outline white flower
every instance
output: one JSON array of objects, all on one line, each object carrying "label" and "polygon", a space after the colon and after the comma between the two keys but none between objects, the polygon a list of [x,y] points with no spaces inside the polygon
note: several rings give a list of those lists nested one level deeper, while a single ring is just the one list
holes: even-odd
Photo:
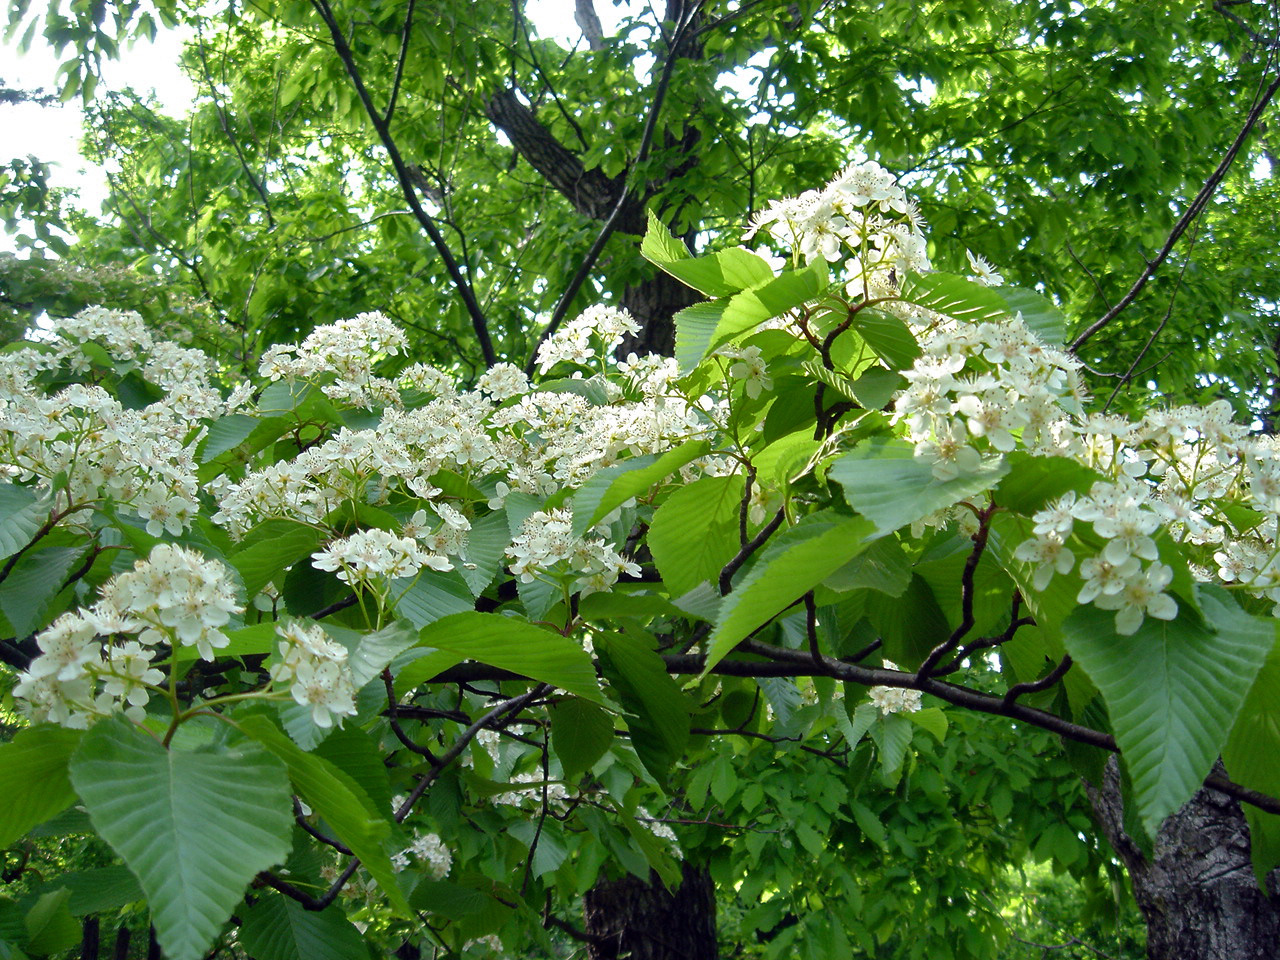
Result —
[{"label": "white flower", "polygon": [[1093,603],[1102,610],[1117,610],[1115,621],[1116,632],[1121,635],[1131,635],[1139,629],[1146,614],[1165,621],[1175,619],[1178,611],[1177,603],[1171,595],[1162,592],[1172,580],[1173,572],[1166,564],[1154,563],[1144,572],[1132,575],[1126,580],[1119,592],[1100,594]]}]

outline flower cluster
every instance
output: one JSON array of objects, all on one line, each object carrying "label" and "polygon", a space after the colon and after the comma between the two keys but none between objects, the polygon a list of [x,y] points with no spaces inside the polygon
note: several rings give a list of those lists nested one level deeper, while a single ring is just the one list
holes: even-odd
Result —
[{"label": "flower cluster", "polygon": [[[1088,554],[1080,563],[1078,573],[1084,583],[1077,595],[1077,603],[1092,603],[1101,609],[1116,611],[1116,631],[1125,636],[1137,631],[1146,615],[1169,621],[1177,616],[1177,603],[1164,590],[1172,581],[1172,569],[1158,561],[1158,548],[1152,536],[1161,525],[1161,518],[1151,506],[1149,489],[1133,481],[1122,483],[1096,483],[1085,498],[1070,492],[1034,515],[1036,537],[1017,546],[1015,558],[1035,566],[1035,587],[1043,591],[1055,574],[1067,575],[1076,567],[1071,542],[1083,545]],[[1105,545],[1097,553],[1078,536],[1077,523],[1090,524],[1093,542],[1102,541]]]},{"label": "flower cluster", "polygon": [[[922,703],[922,695],[920,691],[906,688],[877,685],[869,688],[868,695],[870,700],[880,711],[881,715],[885,716],[896,713],[906,713],[920,711]],[[884,668],[892,670],[899,670],[898,665],[890,661],[884,661]]]},{"label": "flower cluster", "polygon": [[[151,689],[162,681],[163,673],[151,665],[162,643],[172,648],[193,647],[204,660],[213,660],[213,651],[230,643],[223,630],[233,615],[243,612],[224,566],[178,545],[158,544],[147,559],[137,561],[133,569],[120,574],[103,585],[99,601],[90,608],[62,616],[36,637],[41,653],[22,676],[14,692],[32,719],[83,728],[98,718],[122,711],[140,721]],[[112,643],[111,638],[131,638]]]},{"label": "flower cluster", "polygon": [[440,880],[447,876],[452,866],[453,859],[451,851],[437,834],[416,834],[408,847],[391,857],[393,866],[397,871],[405,869],[410,865],[410,858],[425,867],[426,874],[435,880]]},{"label": "flower cluster", "polygon": [[453,565],[447,557],[427,551],[417,540],[407,536],[399,537],[382,529],[367,529],[334,541],[322,550],[312,554],[313,567],[326,571],[336,571],[338,579],[349,583],[366,582],[372,579],[385,577],[393,579],[413,577],[423,568],[445,571],[453,569]]},{"label": "flower cluster", "polygon": [[873,161],[851,164],[820,191],[810,190],[796,197],[772,202],[754,217],[747,238],[763,230],[779,244],[790,249],[807,264],[820,260],[843,264],[851,297],[878,297],[895,291],[895,277],[929,268],[922,216],[891,173]]},{"label": "flower cluster", "polygon": [[337,401],[365,407],[398,402],[399,394],[395,384],[390,380],[373,375],[372,370],[378,360],[397,355],[407,347],[407,341],[402,331],[390,320],[380,313],[368,312],[355,317],[316,327],[300,345],[279,345],[271,347],[263,356],[259,369],[261,375],[271,380],[304,381],[316,383],[327,396]]},{"label": "flower cluster", "polygon": [[906,422],[908,438],[916,445],[916,455],[932,462],[934,477],[944,481],[977,470],[985,453],[1007,453],[1019,446],[1036,454],[1055,455],[1066,453],[1061,440],[1069,415],[1079,412],[1084,391],[1077,362],[1061,350],[1050,347],[1026,327],[1019,314],[976,324],[935,329],[922,344],[923,354],[904,375],[909,383],[895,401],[894,423]]},{"label": "flower cluster", "polygon": [[282,640],[278,643],[279,658],[270,669],[271,680],[280,687],[288,689],[295,702],[310,709],[313,722],[319,727],[329,728],[337,717],[340,725],[342,717],[356,714],[354,686],[346,648],[330,639],[318,624],[306,625],[293,620],[277,624],[276,631]]},{"label": "flower cluster", "polygon": [[547,512],[539,511],[532,514],[522,524],[521,532],[507,549],[506,555],[513,559],[509,566],[511,573],[526,583],[542,578],[571,583],[574,590],[586,594],[606,591],[614,585],[623,572],[636,577],[641,571],[637,564],[624,558],[602,539],[577,537],[572,533],[572,514],[568,508]]},{"label": "flower cluster", "polygon": [[536,356],[539,372],[544,374],[561,362],[589,366],[597,361],[602,362],[622,343],[624,336],[639,334],[640,327],[626,310],[595,305],[562,327],[540,345]]}]

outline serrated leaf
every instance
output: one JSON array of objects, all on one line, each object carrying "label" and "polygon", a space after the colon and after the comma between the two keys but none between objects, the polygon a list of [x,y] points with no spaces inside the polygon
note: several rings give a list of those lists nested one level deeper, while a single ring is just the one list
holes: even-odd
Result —
[{"label": "serrated leaf", "polygon": [[879,848],[885,849],[887,844],[887,832],[881,821],[869,807],[855,800],[849,800],[848,806],[855,822],[865,835]]},{"label": "serrated leaf", "polygon": [[122,718],[101,721],[86,733],[71,763],[71,779],[99,835],[111,845],[137,877],[149,903],[159,943],[171,960],[201,960],[256,874],[283,861],[289,852],[293,822],[288,781],[283,764],[255,746],[187,753],[169,750]]},{"label": "serrated leaf", "polygon": [[706,580],[715,583],[723,567],[739,550],[738,521],[744,486],[743,476],[705,477],[678,489],[656,510],[650,526],[648,545],[671,596],[680,598]]},{"label": "serrated leaf", "polygon": [[388,811],[376,809],[371,799],[351,777],[321,756],[302,750],[264,715],[252,715],[238,720],[240,729],[277,757],[287,767],[288,777],[298,794],[328,825],[336,837],[358,857],[388,898],[394,911],[406,917],[411,913],[389,858],[382,846],[382,841],[389,833]]},{"label": "serrated leaf", "polygon": [[309,555],[316,550],[323,536],[322,532],[308,525],[286,519],[271,519],[259,524],[246,536],[242,548],[227,559],[240,574],[245,586],[247,597],[251,599],[259,593],[266,584],[286,568],[301,561],[310,564]]},{"label": "serrated leaf", "polygon": [[656,652],[639,639],[621,634],[601,634],[595,640],[602,670],[618,694],[626,714],[625,720],[632,734],[632,744],[645,767],[664,785],[671,765],[683,754],[689,738],[691,703],[668,673],[664,662]]},{"label": "serrated leaf", "polygon": [[321,911],[310,911],[294,900],[272,893],[261,897],[245,912],[239,935],[245,950],[256,960],[357,960],[369,955],[363,936],[336,904]]},{"label": "serrated leaf", "polygon": [[507,518],[503,511],[488,514],[473,522],[468,536],[466,563],[458,565],[458,572],[467,584],[474,597],[479,597],[489,585],[497,574],[502,564],[506,547],[512,543],[512,537],[507,526]]},{"label": "serrated leaf", "polygon": [[911,560],[895,538],[885,537],[876,541],[823,581],[824,586],[836,591],[850,591],[862,588],[872,589],[892,597],[901,597],[908,587],[912,578]]},{"label": "serrated leaf", "polygon": [[976,322],[1004,315],[1009,312],[1005,301],[996,290],[955,275],[940,272],[927,274],[909,273],[901,285],[901,298],[906,301],[957,319]]},{"label": "serrated leaf", "polygon": [[445,617],[423,628],[420,635],[421,643],[551,684],[594,702],[602,701],[591,658],[578,642],[523,620],[492,613],[464,612]]},{"label": "serrated leaf", "polygon": [[1069,491],[1086,494],[1095,482],[1104,479],[1101,475],[1076,461],[1065,457],[1041,457],[1017,451],[1006,456],[1009,469],[996,488],[993,499],[1002,507],[1029,516],[1044,508],[1047,503],[1060,497]]},{"label": "serrated leaf", "polygon": [[29,488],[6,482],[0,484],[0,560],[6,560],[28,544],[44,522],[48,519],[51,502],[45,498],[40,498]]},{"label": "serrated leaf", "polygon": [[370,799],[375,810],[390,811],[392,795],[389,776],[382,752],[373,738],[363,730],[350,723],[342,728],[333,731],[313,752],[332,764],[352,779]]},{"label": "serrated leaf", "polygon": [[902,714],[911,722],[932,734],[940,742],[944,740],[948,726],[948,721],[945,713],[939,707],[928,707],[915,711]]},{"label": "serrated leaf", "polygon": [[38,956],[44,956],[63,953],[82,939],[80,926],[71,914],[67,905],[71,894],[70,890],[63,888],[44,894],[38,898],[28,911],[25,918],[27,951]]},{"label": "serrated leaf", "polygon": [[977,472],[944,481],[937,480],[928,461],[916,458],[911,444],[897,440],[868,442],[829,464],[827,475],[841,485],[851,507],[875,524],[877,532],[882,535],[909,525],[933,513],[991,489],[1009,470],[1004,458],[983,464]]},{"label": "serrated leaf", "polygon": [[144,898],[142,890],[133,874],[124,866],[115,865],[62,875],[57,880],[58,885],[66,887],[70,893],[68,908],[73,916],[83,916],[117,909]]},{"label": "serrated leaf", "polygon": [[582,485],[572,499],[573,523],[573,535],[580,537],[621,504],[646,492],[655,484],[665,479],[681,467],[710,452],[710,444],[704,440],[693,440],[685,443],[659,456],[650,455],[631,458],[595,474]]},{"label": "serrated leaf", "polygon": [[[855,316],[852,327],[889,368],[888,372],[911,368],[915,361],[922,353],[920,346],[904,321],[893,315],[872,309],[864,309]],[[866,384],[868,389],[873,387],[874,382]]]},{"label": "serrated leaf", "polygon": [[552,748],[560,761],[565,781],[572,781],[595,764],[609,748],[615,737],[613,717],[600,706],[577,698],[570,698],[557,703],[549,710]]},{"label": "serrated leaf", "polygon": [[[1216,598],[1202,596],[1201,601],[1207,616],[1219,631],[1240,630],[1257,634],[1261,643],[1270,642],[1270,651],[1246,695],[1223,751],[1223,760],[1232,779],[1243,786],[1274,796],[1280,795],[1280,765],[1275,760],[1280,754],[1280,620],[1249,617],[1237,609],[1225,615]],[[1250,847],[1255,871],[1260,883],[1280,862],[1280,815],[1266,813],[1251,805],[1242,805],[1250,826]]]},{"label": "serrated leaf", "polygon": [[81,732],[51,725],[42,725],[19,731],[9,743],[0,744],[0,849],[6,848],[29,830],[59,813],[75,801],[76,796],[67,774],[67,765],[81,738]]},{"label": "serrated leaf", "polygon": [[26,636],[46,626],[50,607],[73,568],[86,551],[80,547],[50,547],[24,554],[0,586],[0,608],[18,636]]},{"label": "serrated leaf", "polygon": [[773,277],[773,271],[765,260],[741,247],[735,247],[696,258],[691,256],[683,243],[673,236],[664,224],[649,210],[647,231],[641,245],[641,255],[692,288],[713,297],[724,297],[766,282]]},{"label": "serrated leaf", "polygon": [[424,570],[414,580],[397,580],[392,582],[392,595],[396,597],[396,616],[403,618],[419,629],[453,613],[461,613],[475,608],[475,598],[459,570],[442,571]]},{"label": "serrated leaf", "polygon": [[875,526],[862,516],[794,527],[778,537],[771,546],[771,554],[761,558],[733,589],[722,604],[716,626],[710,637],[705,671],[721,660],[743,639],[819,584],[867,546]]},{"label": "serrated leaf", "polygon": [[1144,825],[1153,836],[1164,818],[1187,801],[1203,783],[1224,745],[1233,722],[1252,683],[1274,643],[1274,633],[1263,629],[1240,631],[1225,603],[1207,593],[1202,601],[1217,613],[1216,622],[1232,627],[1216,633],[1184,607],[1176,620],[1166,622],[1148,617],[1133,636],[1121,636],[1115,632],[1115,613],[1081,605],[1062,626],[1067,651],[1097,686],[1106,703],[1115,737],[1132,780],[1139,813]]},{"label": "serrated leaf", "polygon": [[1009,314],[1020,313],[1025,324],[1030,330],[1051,346],[1059,346],[1065,342],[1067,334],[1067,319],[1060,309],[1044,296],[1034,291],[1012,286],[1004,286],[994,288],[1005,304]]},{"label": "serrated leaf", "polygon": [[396,656],[418,642],[416,628],[403,621],[398,621],[363,636],[350,653],[349,659],[354,685],[357,690],[376,677],[387,667]]}]

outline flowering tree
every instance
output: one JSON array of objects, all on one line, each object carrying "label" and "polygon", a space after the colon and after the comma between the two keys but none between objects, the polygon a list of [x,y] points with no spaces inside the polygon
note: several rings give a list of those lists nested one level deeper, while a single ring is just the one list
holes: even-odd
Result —
[{"label": "flowering tree", "polygon": [[[749,735],[842,754],[891,783],[960,747],[972,714],[993,715],[1061,736],[1099,784],[1106,754],[1120,754],[1135,837],[1151,833],[1204,784],[1247,805],[1259,877],[1280,862],[1277,742],[1280,471],[1275,441],[1232,421],[1227,405],[1153,410],[1138,420],[1092,413],[1060,312],[1038,293],[1010,286],[976,255],[968,278],[931,271],[920,212],[891,175],[870,161],[756,215],[750,242],[698,258],[651,219],[643,255],[708,298],[676,316],[675,357],[613,357],[635,322],[621,309],[594,307],[543,339],[532,378],[511,364],[494,364],[469,389],[440,368],[404,362],[405,334],[377,313],[318,328],[298,345],[268,349],[253,380],[227,384],[214,358],[155,337],[136,315],[94,308],[3,354],[0,610],[16,642],[5,653],[22,670],[12,694],[27,724],[0,752],[0,838],[68,829],[96,834],[120,866],[43,885],[0,928],[10,955],[57,953],[109,875],[112,905],[146,900],[160,946],[172,960],[198,960],[221,939],[256,957],[360,954],[360,929],[424,938],[447,950],[529,952],[567,922],[550,907],[551,890],[587,890],[606,860],[675,885],[688,822],[711,794],[724,808],[759,809],[766,783],[739,777],[730,754],[680,774],[702,737]],[[855,798],[830,806],[831,825],[883,851],[895,810]],[[814,921],[806,933],[873,949],[884,929]],[[815,856],[823,839],[804,817],[793,834]]]}]

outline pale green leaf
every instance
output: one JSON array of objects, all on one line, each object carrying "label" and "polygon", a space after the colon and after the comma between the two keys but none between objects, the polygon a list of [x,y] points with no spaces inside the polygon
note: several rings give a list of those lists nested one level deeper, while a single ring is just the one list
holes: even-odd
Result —
[{"label": "pale green leaf", "polygon": [[282,862],[289,853],[293,822],[288,781],[283,764],[255,746],[187,753],[170,750],[123,719],[102,720],[86,733],[71,763],[71,779],[99,835],[111,845],[137,877],[149,903],[160,944],[171,960],[202,960],[256,873]]},{"label": "pale green leaf", "polygon": [[0,484],[0,560],[5,560],[26,546],[49,516],[51,502],[46,498],[37,498],[35,493],[29,488],[5,482]]},{"label": "pale green leaf", "polygon": [[877,533],[882,535],[909,525],[935,512],[980,494],[994,486],[1009,471],[1005,459],[984,463],[976,473],[942,481],[934,478],[930,462],[914,457],[914,447],[905,441],[889,440],[867,443],[834,461],[828,468],[828,476],[840,484],[851,507],[875,524]]},{"label": "pale green leaf", "polygon": [[43,725],[19,731],[9,743],[0,744],[0,849],[6,848],[29,830],[59,813],[75,801],[76,795],[68,778],[67,765],[81,738],[81,732],[51,725]]},{"label": "pale green leaf", "polygon": [[833,515],[831,521],[795,527],[780,536],[771,546],[771,553],[757,561],[723,602],[715,629],[710,636],[706,670],[724,658],[739,642],[823,581],[867,546],[875,527],[862,517],[836,519]]},{"label": "pale green leaf", "polygon": [[1222,632],[1215,632],[1184,608],[1176,620],[1166,622],[1148,617],[1133,636],[1121,636],[1115,632],[1115,613],[1081,605],[1062,625],[1067,651],[1097,686],[1106,703],[1115,736],[1130,775],[1142,822],[1153,835],[1165,817],[1186,802],[1203,783],[1224,745],[1233,722],[1250,687],[1274,643],[1274,632],[1263,628],[1240,630],[1235,618],[1223,615],[1226,605],[1207,593],[1202,600],[1221,615]]},{"label": "pale green leaf", "polygon": [[651,455],[631,458],[595,474],[582,485],[572,499],[574,535],[581,537],[612,511],[627,501],[645,494],[654,484],[665,479],[681,467],[710,451],[710,444],[704,440],[694,440],[685,443],[659,456]]},{"label": "pale green leaf", "polygon": [[723,566],[736,555],[739,549],[738,521],[744,486],[743,476],[704,477],[676,490],[655,512],[649,531],[648,545],[665,583],[672,597],[681,597],[706,580],[715,583]]},{"label": "pale green leaf", "polygon": [[580,643],[523,620],[492,613],[464,612],[445,617],[423,628],[419,636],[423,644],[551,684],[592,701],[601,702],[601,696],[591,659]]}]

